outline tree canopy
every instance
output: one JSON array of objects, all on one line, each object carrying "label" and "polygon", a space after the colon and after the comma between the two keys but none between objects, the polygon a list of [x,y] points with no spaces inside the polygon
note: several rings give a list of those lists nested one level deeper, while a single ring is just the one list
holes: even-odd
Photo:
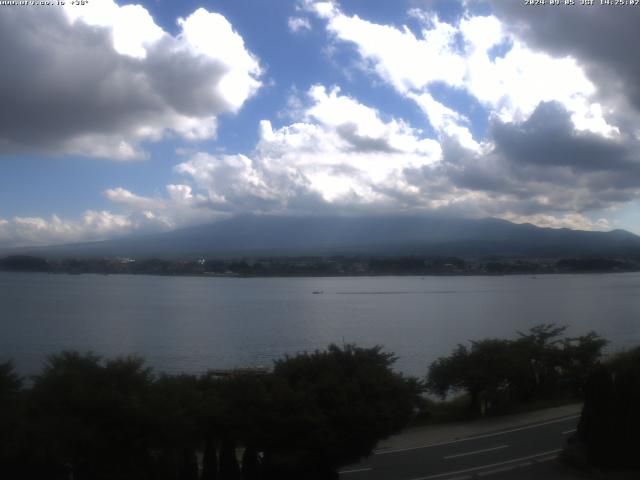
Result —
[{"label": "tree canopy", "polygon": [[104,359],[90,353],[64,352],[50,357],[42,371],[26,389],[10,364],[0,364],[0,476],[10,478],[33,478],[91,480],[237,480],[303,478],[334,478],[338,467],[369,454],[379,440],[401,429],[411,419],[418,396],[417,383],[391,370],[394,357],[379,348],[339,347],[332,345],[327,350],[287,357],[276,362],[271,373],[236,373],[221,377],[212,372],[201,375],[154,375],[139,357]]},{"label": "tree canopy", "polygon": [[574,338],[562,337],[567,328],[551,324],[541,324],[524,333],[519,332],[517,338],[512,340],[498,339],[487,339],[470,342],[470,346],[458,345],[449,356],[441,357],[430,365],[427,377],[427,388],[431,393],[444,397],[448,394],[463,391],[469,395],[471,412],[475,415],[518,403],[556,396],[580,396],[586,377],[599,360],[606,341],[593,332]]}]

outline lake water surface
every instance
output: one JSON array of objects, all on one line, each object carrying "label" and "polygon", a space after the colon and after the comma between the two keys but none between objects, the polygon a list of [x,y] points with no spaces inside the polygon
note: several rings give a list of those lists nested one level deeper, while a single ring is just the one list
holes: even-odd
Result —
[{"label": "lake water surface", "polygon": [[399,356],[395,369],[414,375],[425,375],[429,362],[450,352],[457,343],[488,337],[511,337],[541,322],[569,325],[568,334],[577,335],[594,330],[610,340],[613,350],[640,344],[640,274],[506,276],[494,277],[222,278],[26,274],[0,272],[0,361],[12,359],[21,374],[37,373],[48,355],[64,349],[90,350],[105,356],[142,354],[156,370],[171,372],[201,372],[209,368],[227,368],[249,366],[270,366],[273,359],[289,354],[326,347],[330,343],[354,342],[362,347],[380,344]]}]

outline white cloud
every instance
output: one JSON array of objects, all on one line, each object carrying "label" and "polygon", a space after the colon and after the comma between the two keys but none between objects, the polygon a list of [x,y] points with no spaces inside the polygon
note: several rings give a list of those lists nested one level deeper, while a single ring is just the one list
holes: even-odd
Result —
[{"label": "white cloud", "polygon": [[347,16],[335,7],[328,17],[328,30],[340,40],[355,44],[362,58],[370,63],[373,70],[382,78],[394,86],[401,93],[413,90],[419,90],[435,82],[441,81],[454,86],[463,86],[465,70],[464,58],[454,52],[454,44],[457,31],[453,26],[433,18],[433,25],[431,29],[424,29],[421,33],[421,38],[416,37],[407,27],[400,29],[393,26],[376,24],[362,19],[357,16]]},{"label": "white cloud", "polygon": [[[86,6],[71,6],[69,1],[64,9],[6,8],[0,18],[0,63],[13,66],[10,72],[0,76],[0,153],[75,154],[119,160],[145,158],[143,142],[156,142],[172,133],[190,141],[215,138],[220,114],[237,112],[260,87],[261,68],[255,56],[248,51],[242,38],[223,16],[200,8],[187,17],[178,19],[178,33],[174,36],[162,30],[144,7],[137,5],[120,6],[111,0],[93,0]],[[16,91],[28,91],[30,95],[15,95]]]},{"label": "white cloud", "polygon": [[[248,155],[183,152],[185,157],[173,170],[181,179],[166,186],[165,193],[148,198],[123,188],[108,189],[103,193],[121,213],[88,213],[82,221],[19,219],[0,221],[0,243],[45,243],[102,238],[134,231],[163,230],[210,221],[239,213],[293,213],[434,212],[475,217],[494,216],[518,222],[530,222],[542,226],[599,229],[610,228],[606,220],[591,221],[583,212],[610,208],[638,195],[629,179],[640,174],[640,169],[628,170],[630,146],[593,134],[577,133],[566,109],[557,103],[541,104],[526,122],[493,122],[491,143],[476,144],[466,129],[467,118],[425,94],[416,95],[415,101],[422,106],[440,136],[438,140],[425,138],[422,132],[347,95],[337,89],[314,84],[296,104],[297,120],[279,127],[264,119],[260,124],[259,142]],[[567,151],[582,151],[580,157],[568,158]],[[610,187],[618,182],[620,188],[612,192]]]},{"label": "white cloud", "polygon": [[104,193],[105,197],[122,208],[126,211],[149,210],[155,210],[164,208],[163,202],[159,200],[137,195],[123,188],[117,187],[119,188],[107,189]]},{"label": "white cloud", "polygon": [[405,179],[404,171],[434,164],[440,160],[441,150],[437,141],[423,138],[419,131],[394,118],[383,119],[380,112],[341,93],[338,88],[330,89],[317,85],[310,88],[302,102],[299,121],[276,128],[267,119],[260,123],[260,139],[251,155],[230,155],[199,152],[190,155],[173,169],[184,181],[167,185],[165,195],[150,197],[141,196],[123,188],[113,188],[105,191],[105,196],[123,211],[126,218],[130,218],[134,229],[138,228],[137,219],[145,218],[144,229],[152,224],[159,228],[171,228],[207,221],[237,213],[281,213],[291,211],[309,213],[323,209],[327,211],[342,209],[399,209],[399,203],[415,196],[418,190]]},{"label": "white cloud", "polygon": [[568,213],[563,215],[539,214],[527,216],[525,215],[518,215],[509,212],[499,216],[502,218],[517,223],[530,223],[541,227],[556,228],[566,228],[579,230],[598,231],[607,231],[613,228],[607,219],[600,218],[594,221],[584,215],[577,213]]},{"label": "white cloud", "polygon": [[155,22],[146,9],[140,5],[127,5],[120,7],[112,0],[93,0],[85,5],[74,5],[70,2],[64,5],[64,10],[72,24],[77,21],[81,21],[88,25],[110,29],[113,42],[113,47],[118,53],[142,59],[146,57],[148,47],[162,38],[166,34]]},{"label": "white cloud", "polygon": [[[618,134],[617,128],[607,123],[603,107],[592,102],[597,91],[576,60],[570,57],[556,58],[530,48],[507,31],[495,16],[466,16],[457,24],[442,22],[433,14],[415,9],[409,12],[422,23],[422,28],[418,36],[408,28],[374,23],[342,12],[337,3],[311,2],[306,7],[327,21],[327,29],[337,41],[350,43],[356,46],[359,55],[377,76],[391,85],[401,94],[416,101],[432,121],[443,109],[430,98],[429,88],[437,83],[466,90],[503,121],[521,121],[527,118],[541,102],[556,101],[561,103],[570,111],[576,128],[610,136]],[[457,123],[449,122],[449,131],[457,130],[456,136],[470,145],[475,141]],[[504,46],[507,51],[503,56],[495,56],[493,48]]]},{"label": "white cloud", "polygon": [[481,149],[481,145],[475,141],[468,127],[469,121],[466,117],[437,101],[428,93],[425,92],[420,94],[409,93],[408,97],[412,99],[423,111],[431,124],[441,137],[446,136],[454,138],[464,147],[468,149],[478,151]]},{"label": "white cloud", "polygon": [[85,240],[100,240],[130,233],[140,227],[129,216],[116,214],[108,211],[99,211],[87,210],[79,221],[63,220],[54,214],[49,220],[39,217],[18,217],[8,220],[0,220],[0,245],[7,247],[12,246],[60,244]]},{"label": "white cloud", "polygon": [[[215,218],[216,214],[212,209],[208,197],[202,194],[194,194],[191,186],[183,184],[168,184],[166,188],[166,196],[147,197],[138,195],[128,190],[121,188],[108,189],[104,193],[105,197],[121,209],[133,222],[137,227],[161,229],[169,229],[195,223],[209,221]],[[145,221],[141,223],[136,221],[141,219]]]},{"label": "white cloud", "polygon": [[297,187],[307,189],[330,203],[385,204],[391,200],[383,191],[386,185],[399,182],[405,168],[418,168],[438,162],[441,149],[435,140],[422,138],[419,132],[397,119],[383,120],[378,111],[340,93],[339,89],[335,88],[329,91],[323,86],[315,85],[309,91],[310,106],[305,111],[303,120],[274,130],[270,122],[262,121],[260,141],[255,153],[257,159],[271,174],[292,179]]},{"label": "white cloud", "polygon": [[201,7],[185,19],[179,18],[178,25],[183,29],[178,39],[184,42],[197,55],[202,55],[212,60],[220,62],[225,66],[225,74],[220,81],[217,86],[221,95],[228,102],[231,111],[237,111],[248,98],[255,93],[260,85],[256,78],[261,72],[259,65],[255,57],[246,50],[242,37],[235,32],[229,22],[220,14],[208,12]]},{"label": "white cloud", "polygon": [[302,17],[289,17],[287,21],[288,27],[291,31],[295,33],[306,30],[311,30],[311,24],[308,18]]},{"label": "white cloud", "polygon": [[263,175],[249,157],[242,155],[212,155],[201,152],[195,155],[189,160],[176,166],[175,171],[181,174],[189,176],[196,187],[207,193],[206,198],[212,210],[223,211],[259,211],[267,204],[277,196],[277,192],[273,191],[266,183]]}]

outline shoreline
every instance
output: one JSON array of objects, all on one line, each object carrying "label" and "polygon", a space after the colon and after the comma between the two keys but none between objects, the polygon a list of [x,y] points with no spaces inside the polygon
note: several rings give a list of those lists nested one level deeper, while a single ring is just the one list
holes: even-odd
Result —
[{"label": "shoreline", "polygon": [[259,274],[241,274],[193,273],[168,273],[146,272],[103,272],[91,271],[85,272],[63,271],[40,271],[18,270],[6,270],[0,269],[0,273],[16,273],[62,275],[74,276],[81,275],[112,276],[136,276],[169,277],[214,278],[242,279],[249,278],[339,278],[418,277],[498,277],[527,276],[535,278],[539,276],[560,275],[603,275],[640,273],[640,269],[619,271],[615,270],[609,271],[556,271],[534,272],[508,272],[502,273],[480,272],[448,273],[369,273],[355,274],[351,273],[345,274],[275,274],[271,275]]}]

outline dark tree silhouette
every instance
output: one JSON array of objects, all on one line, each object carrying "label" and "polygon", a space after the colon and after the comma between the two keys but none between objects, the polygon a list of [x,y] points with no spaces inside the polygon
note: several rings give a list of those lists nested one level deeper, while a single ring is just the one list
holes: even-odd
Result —
[{"label": "dark tree silhouette", "polygon": [[577,433],[577,439],[585,447],[588,460],[592,464],[603,467],[623,467],[640,469],[640,457],[638,453],[638,437],[640,428],[640,347],[614,356],[610,361],[591,372],[587,383],[585,401]]},{"label": "dark tree silhouette", "polygon": [[481,414],[491,405],[496,403],[508,385],[508,380],[511,376],[511,365],[509,361],[512,353],[511,344],[506,340],[488,339],[471,343],[470,349],[463,345],[459,345],[449,357],[440,358],[431,365],[428,377],[427,385],[430,391],[444,397],[450,390],[465,390],[470,396],[470,411],[474,414]]},{"label": "dark tree silhouette", "polygon": [[260,480],[260,464],[258,456],[258,452],[254,445],[247,445],[243,453],[242,460],[242,476],[243,480]]},{"label": "dark tree silhouette", "polygon": [[172,376],[168,375],[162,375],[152,384],[147,408],[148,414],[153,418],[151,434],[151,447],[153,451],[160,460],[159,470],[163,478],[174,480],[190,480],[193,475],[194,454],[202,442],[202,437],[199,424],[198,411],[201,400],[201,392],[198,385],[198,379],[192,375],[181,374]]},{"label": "dark tree silhouette", "polygon": [[[368,349],[348,345],[286,358],[275,363],[273,373],[255,374],[238,373],[219,379],[212,373],[198,377],[191,375],[153,375],[140,358],[132,357],[105,361],[92,353],[64,352],[50,357],[41,374],[34,377],[32,387],[24,389],[10,364],[0,364],[0,473],[9,478],[68,480],[204,480],[335,479],[337,468],[369,454],[379,440],[401,429],[411,417],[418,402],[418,383],[391,371],[394,357],[377,347]],[[242,469],[238,461],[237,452],[242,451]]]},{"label": "dark tree silhouette", "polygon": [[236,445],[234,441],[230,439],[224,439],[221,444],[220,453],[220,480],[240,480],[240,467],[236,455]]},{"label": "dark tree silhouette", "polygon": [[0,363],[0,477],[12,478],[18,475],[20,471],[21,455],[20,447],[24,440],[20,436],[20,425],[24,421],[22,407],[22,379],[16,374],[12,363]]},{"label": "dark tree silhouette", "polygon": [[32,434],[35,440],[32,447],[36,455],[30,465],[45,472],[65,472],[74,476],[76,480],[118,478],[122,479],[145,478],[150,460],[145,443],[149,419],[143,407],[147,388],[151,381],[150,373],[139,358],[125,358],[103,363],[100,358],[91,354],[82,355],[76,352],[64,352],[50,358],[42,374],[36,377],[30,395],[30,411]]},{"label": "dark tree silhouette", "polygon": [[218,480],[218,465],[216,444],[215,443],[211,436],[206,438],[204,446],[203,457],[202,480]]},{"label": "dark tree silhouette", "polygon": [[366,349],[347,344],[342,348],[331,344],[328,350],[288,357],[275,363],[271,391],[272,407],[265,431],[272,432],[264,445],[267,474],[274,476],[277,471],[280,477],[303,478],[334,478],[338,467],[358,460],[370,454],[378,441],[400,430],[411,419],[418,395],[417,384],[390,370],[396,358],[379,347]]},{"label": "dark tree silhouette", "polygon": [[583,386],[589,373],[599,361],[606,341],[593,332],[577,338],[561,338],[567,328],[549,324],[543,324],[534,327],[514,340],[490,339],[470,342],[470,347],[459,344],[450,356],[440,358],[430,365],[427,380],[428,391],[443,397],[452,392],[463,391],[469,395],[470,413],[477,415],[516,403],[523,403],[537,399],[570,396],[578,397],[583,394]]},{"label": "dark tree silhouette", "polygon": [[0,270],[18,271],[37,272],[44,272],[49,271],[51,267],[49,263],[46,259],[38,257],[23,255],[6,256],[4,259],[0,259]]}]

